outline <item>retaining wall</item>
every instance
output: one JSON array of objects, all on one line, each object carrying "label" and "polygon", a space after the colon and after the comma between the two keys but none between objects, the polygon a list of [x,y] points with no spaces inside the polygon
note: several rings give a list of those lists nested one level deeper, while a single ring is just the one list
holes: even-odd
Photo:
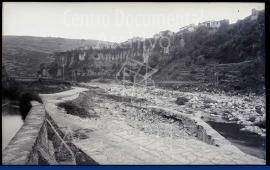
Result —
[{"label": "retaining wall", "polygon": [[165,109],[160,107],[152,106],[150,106],[151,109],[158,114],[176,118],[180,120],[181,120],[185,127],[186,128],[188,129],[189,133],[194,135],[195,136],[200,140],[208,144],[213,145],[218,147],[222,147],[228,149],[232,149],[232,150],[241,152],[237,147],[233,146],[230,142],[211,127],[206,123],[198,117],[193,115],[189,115],[178,112],[174,110]]},{"label": "retaining wall", "polygon": [[57,165],[62,164],[66,165],[85,164],[95,164],[97,163],[84,153],[73,144],[70,142],[63,140],[63,134],[53,120],[45,110],[44,105],[37,102],[31,102],[32,107],[26,118],[25,122],[21,128],[17,133],[12,139],[8,145],[2,152],[2,163],[5,165]]}]

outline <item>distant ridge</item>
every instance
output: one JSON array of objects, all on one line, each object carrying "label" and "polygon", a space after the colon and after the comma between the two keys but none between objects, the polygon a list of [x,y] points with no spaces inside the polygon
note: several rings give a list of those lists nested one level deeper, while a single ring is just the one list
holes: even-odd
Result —
[{"label": "distant ridge", "polygon": [[6,36],[2,36],[2,65],[5,65],[7,73],[12,76],[16,75],[17,76],[22,76],[26,75],[28,76],[35,75],[39,68],[40,63],[49,63],[52,61],[51,54],[55,52],[71,50],[76,48],[88,46],[104,46],[108,45],[113,44],[112,42],[100,41],[101,40],[79,39],[71,39],[55,37],[45,37],[23,36],[8,35]]},{"label": "distant ridge", "polygon": [[58,37],[44,37],[26,36],[6,35],[7,36],[2,36],[3,48],[17,48],[17,47],[30,50],[42,52],[47,53],[53,53],[59,51],[65,51],[84,46],[92,46],[101,45],[101,46],[114,43],[110,42],[98,40],[84,39],[70,39]]}]

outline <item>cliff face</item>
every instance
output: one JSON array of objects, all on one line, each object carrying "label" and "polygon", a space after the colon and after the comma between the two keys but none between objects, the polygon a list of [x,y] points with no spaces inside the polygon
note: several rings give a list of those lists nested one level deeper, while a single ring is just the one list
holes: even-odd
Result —
[{"label": "cliff face", "polygon": [[149,66],[153,67],[162,66],[164,65],[173,58],[172,46],[170,46],[170,42],[174,41],[173,35],[167,35],[165,33],[159,37],[146,39],[132,39],[117,45],[118,46],[104,48],[94,49],[90,47],[89,49],[81,48],[64,52],[59,52],[54,54],[55,61],[48,66],[49,73],[54,77],[58,77],[59,78],[63,77],[70,80],[85,80],[97,77],[110,77],[115,76],[123,64],[130,58],[142,63],[148,62]]},{"label": "cliff face", "polygon": [[119,48],[115,49],[97,49],[77,50],[69,51],[65,52],[55,53],[55,60],[50,67],[49,72],[55,77],[63,77],[63,71],[65,79],[74,80],[80,80],[97,77],[110,77],[114,75],[120,68],[122,64],[126,61],[128,57],[131,57],[141,61],[142,54],[142,50],[138,49],[135,51],[130,50],[132,49]]}]

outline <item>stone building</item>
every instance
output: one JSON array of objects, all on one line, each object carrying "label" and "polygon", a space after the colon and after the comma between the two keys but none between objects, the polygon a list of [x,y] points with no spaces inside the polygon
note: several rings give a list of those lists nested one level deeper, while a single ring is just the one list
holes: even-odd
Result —
[{"label": "stone building", "polygon": [[189,24],[189,25],[182,27],[179,29],[179,32],[189,31],[190,32],[194,32],[196,28],[195,24]]},{"label": "stone building", "polygon": [[166,31],[161,31],[157,34],[154,34],[154,38],[168,37],[170,37],[174,35],[174,32],[173,32],[169,30],[164,30]]},{"label": "stone building", "polygon": [[229,24],[229,20],[222,20],[218,21],[206,21],[198,24],[199,27],[204,26],[208,28],[218,28],[223,24]]},{"label": "stone building", "polygon": [[130,39],[128,39],[129,44],[130,43],[140,41],[144,41],[144,38],[140,37],[134,37]]},{"label": "stone building", "polygon": [[154,39],[158,39],[160,37],[159,34],[154,34],[153,38],[154,36]]},{"label": "stone building", "polygon": [[[265,10],[256,10],[254,7],[251,11],[251,15],[247,17],[246,16],[243,20],[249,20],[253,21],[258,19],[260,13],[264,11]],[[240,21],[242,20],[238,20],[237,22]]]},{"label": "stone building", "polygon": [[259,15],[259,10],[257,10],[253,8],[251,13],[250,20],[257,20]]}]

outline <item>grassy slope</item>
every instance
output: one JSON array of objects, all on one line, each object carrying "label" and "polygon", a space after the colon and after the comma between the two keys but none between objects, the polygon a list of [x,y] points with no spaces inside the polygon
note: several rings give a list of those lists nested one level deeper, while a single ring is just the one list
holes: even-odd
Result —
[{"label": "grassy slope", "polygon": [[58,51],[64,51],[83,46],[94,46],[98,44],[101,45],[107,43],[103,41],[93,40],[69,39],[49,37],[41,37],[19,36],[2,36],[2,50],[3,48],[2,57],[2,61],[5,66],[7,71],[9,75],[13,76],[17,75],[26,76],[26,75],[30,76],[36,73],[39,69],[40,63],[48,63],[53,60],[51,54]]}]

